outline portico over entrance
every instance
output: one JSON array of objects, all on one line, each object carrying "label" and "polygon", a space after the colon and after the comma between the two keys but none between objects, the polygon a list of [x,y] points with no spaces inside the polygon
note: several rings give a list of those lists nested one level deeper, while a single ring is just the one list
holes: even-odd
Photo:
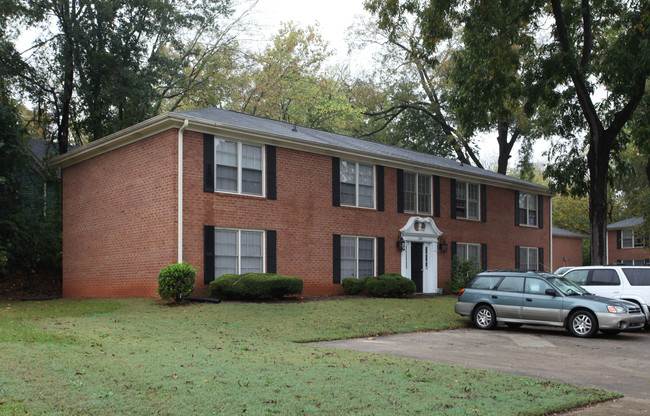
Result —
[{"label": "portico over entrance", "polygon": [[414,282],[416,286],[416,292],[421,293],[436,293],[438,289],[438,260],[437,258],[438,238],[443,234],[437,227],[433,219],[429,217],[419,217],[415,216],[410,218],[402,229],[400,229],[400,241],[403,241],[401,256],[401,274]]}]

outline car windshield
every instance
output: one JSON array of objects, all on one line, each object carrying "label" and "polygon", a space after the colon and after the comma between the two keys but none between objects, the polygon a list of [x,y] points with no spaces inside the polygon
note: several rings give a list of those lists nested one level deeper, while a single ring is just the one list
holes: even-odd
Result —
[{"label": "car windshield", "polygon": [[569,296],[573,296],[587,294],[589,293],[581,287],[577,285],[571,281],[563,277],[550,277],[546,279],[556,287],[559,291],[565,295]]}]

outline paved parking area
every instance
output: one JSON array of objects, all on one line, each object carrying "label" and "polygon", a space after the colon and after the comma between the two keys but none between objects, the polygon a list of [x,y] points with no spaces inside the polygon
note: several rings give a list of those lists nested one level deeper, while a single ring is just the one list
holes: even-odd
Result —
[{"label": "paved parking area", "polygon": [[604,336],[600,334],[593,338],[583,339],[572,337],[565,330],[557,328],[523,327],[516,330],[500,326],[494,330],[463,329],[405,334],[317,343],[325,346],[363,351],[491,370],[573,384],[601,388],[619,392],[642,404],[646,411],[650,406],[650,331],[628,332],[613,336]]}]

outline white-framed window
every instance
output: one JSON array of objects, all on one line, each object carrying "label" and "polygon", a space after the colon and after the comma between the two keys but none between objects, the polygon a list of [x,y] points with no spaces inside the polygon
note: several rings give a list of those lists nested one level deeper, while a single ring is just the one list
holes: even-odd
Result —
[{"label": "white-framed window", "polygon": [[472,260],[473,265],[477,268],[481,269],[481,245],[472,243],[465,243],[457,242],[456,245],[456,256],[459,260],[464,261]]},{"label": "white-framed window", "polygon": [[621,248],[644,248],[646,245],[645,239],[642,237],[635,237],[634,229],[630,228],[631,229],[625,229],[621,230]]},{"label": "white-framed window", "polygon": [[375,238],[350,236],[341,236],[341,278],[362,278],[375,275]]},{"label": "white-framed window", "polygon": [[229,229],[215,228],[215,278],[225,274],[264,273],[264,232],[256,230],[234,229]]},{"label": "white-framed window", "polygon": [[456,218],[464,219],[479,220],[480,210],[480,188],[478,184],[458,181],[456,183]]},{"label": "white-framed window", "polygon": [[340,201],[341,205],[370,208],[374,208],[375,204],[375,171],[374,166],[365,165],[355,162],[340,160]]},{"label": "white-framed window", "polygon": [[539,249],[535,247],[519,247],[519,268],[523,270],[528,270],[537,271],[539,264]]},{"label": "white-framed window", "polygon": [[534,226],[538,226],[538,200],[537,195],[528,193],[523,193],[523,192],[519,194],[519,225]]},{"label": "white-framed window", "polygon": [[432,184],[431,175],[425,175],[409,172],[404,172],[404,211],[425,214],[431,214],[432,198]]},{"label": "white-framed window", "polygon": [[215,139],[215,190],[242,194],[257,195],[263,195],[264,183],[264,167],[263,146],[249,144],[233,141],[221,139]]}]

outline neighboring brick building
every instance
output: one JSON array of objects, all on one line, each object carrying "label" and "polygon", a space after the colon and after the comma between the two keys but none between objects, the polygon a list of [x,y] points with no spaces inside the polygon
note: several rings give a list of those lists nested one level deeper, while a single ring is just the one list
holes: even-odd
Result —
[{"label": "neighboring brick building", "polygon": [[586,237],[583,235],[556,227],[552,227],[553,263],[552,262],[554,270],[561,267],[566,267],[570,266],[575,267],[583,265],[583,254],[582,249],[583,245],[583,241]]},{"label": "neighboring brick building", "polygon": [[607,225],[608,263],[612,263],[628,265],[650,265],[650,253],[646,239],[635,235],[635,228],[643,223],[643,218],[632,218]]},{"label": "neighboring brick building", "polygon": [[65,297],[155,296],[158,272],[166,265],[184,260],[197,268],[197,294],[207,293],[207,283],[223,273],[261,271],[297,276],[304,280],[304,295],[342,294],[341,279],[396,272],[414,280],[420,292],[435,293],[451,275],[451,255],[474,259],[481,268],[521,268],[550,270],[550,195],[546,187],[427,154],[218,109],[206,109],[163,114],[58,157],[56,161],[62,168],[63,192],[63,293]]}]

